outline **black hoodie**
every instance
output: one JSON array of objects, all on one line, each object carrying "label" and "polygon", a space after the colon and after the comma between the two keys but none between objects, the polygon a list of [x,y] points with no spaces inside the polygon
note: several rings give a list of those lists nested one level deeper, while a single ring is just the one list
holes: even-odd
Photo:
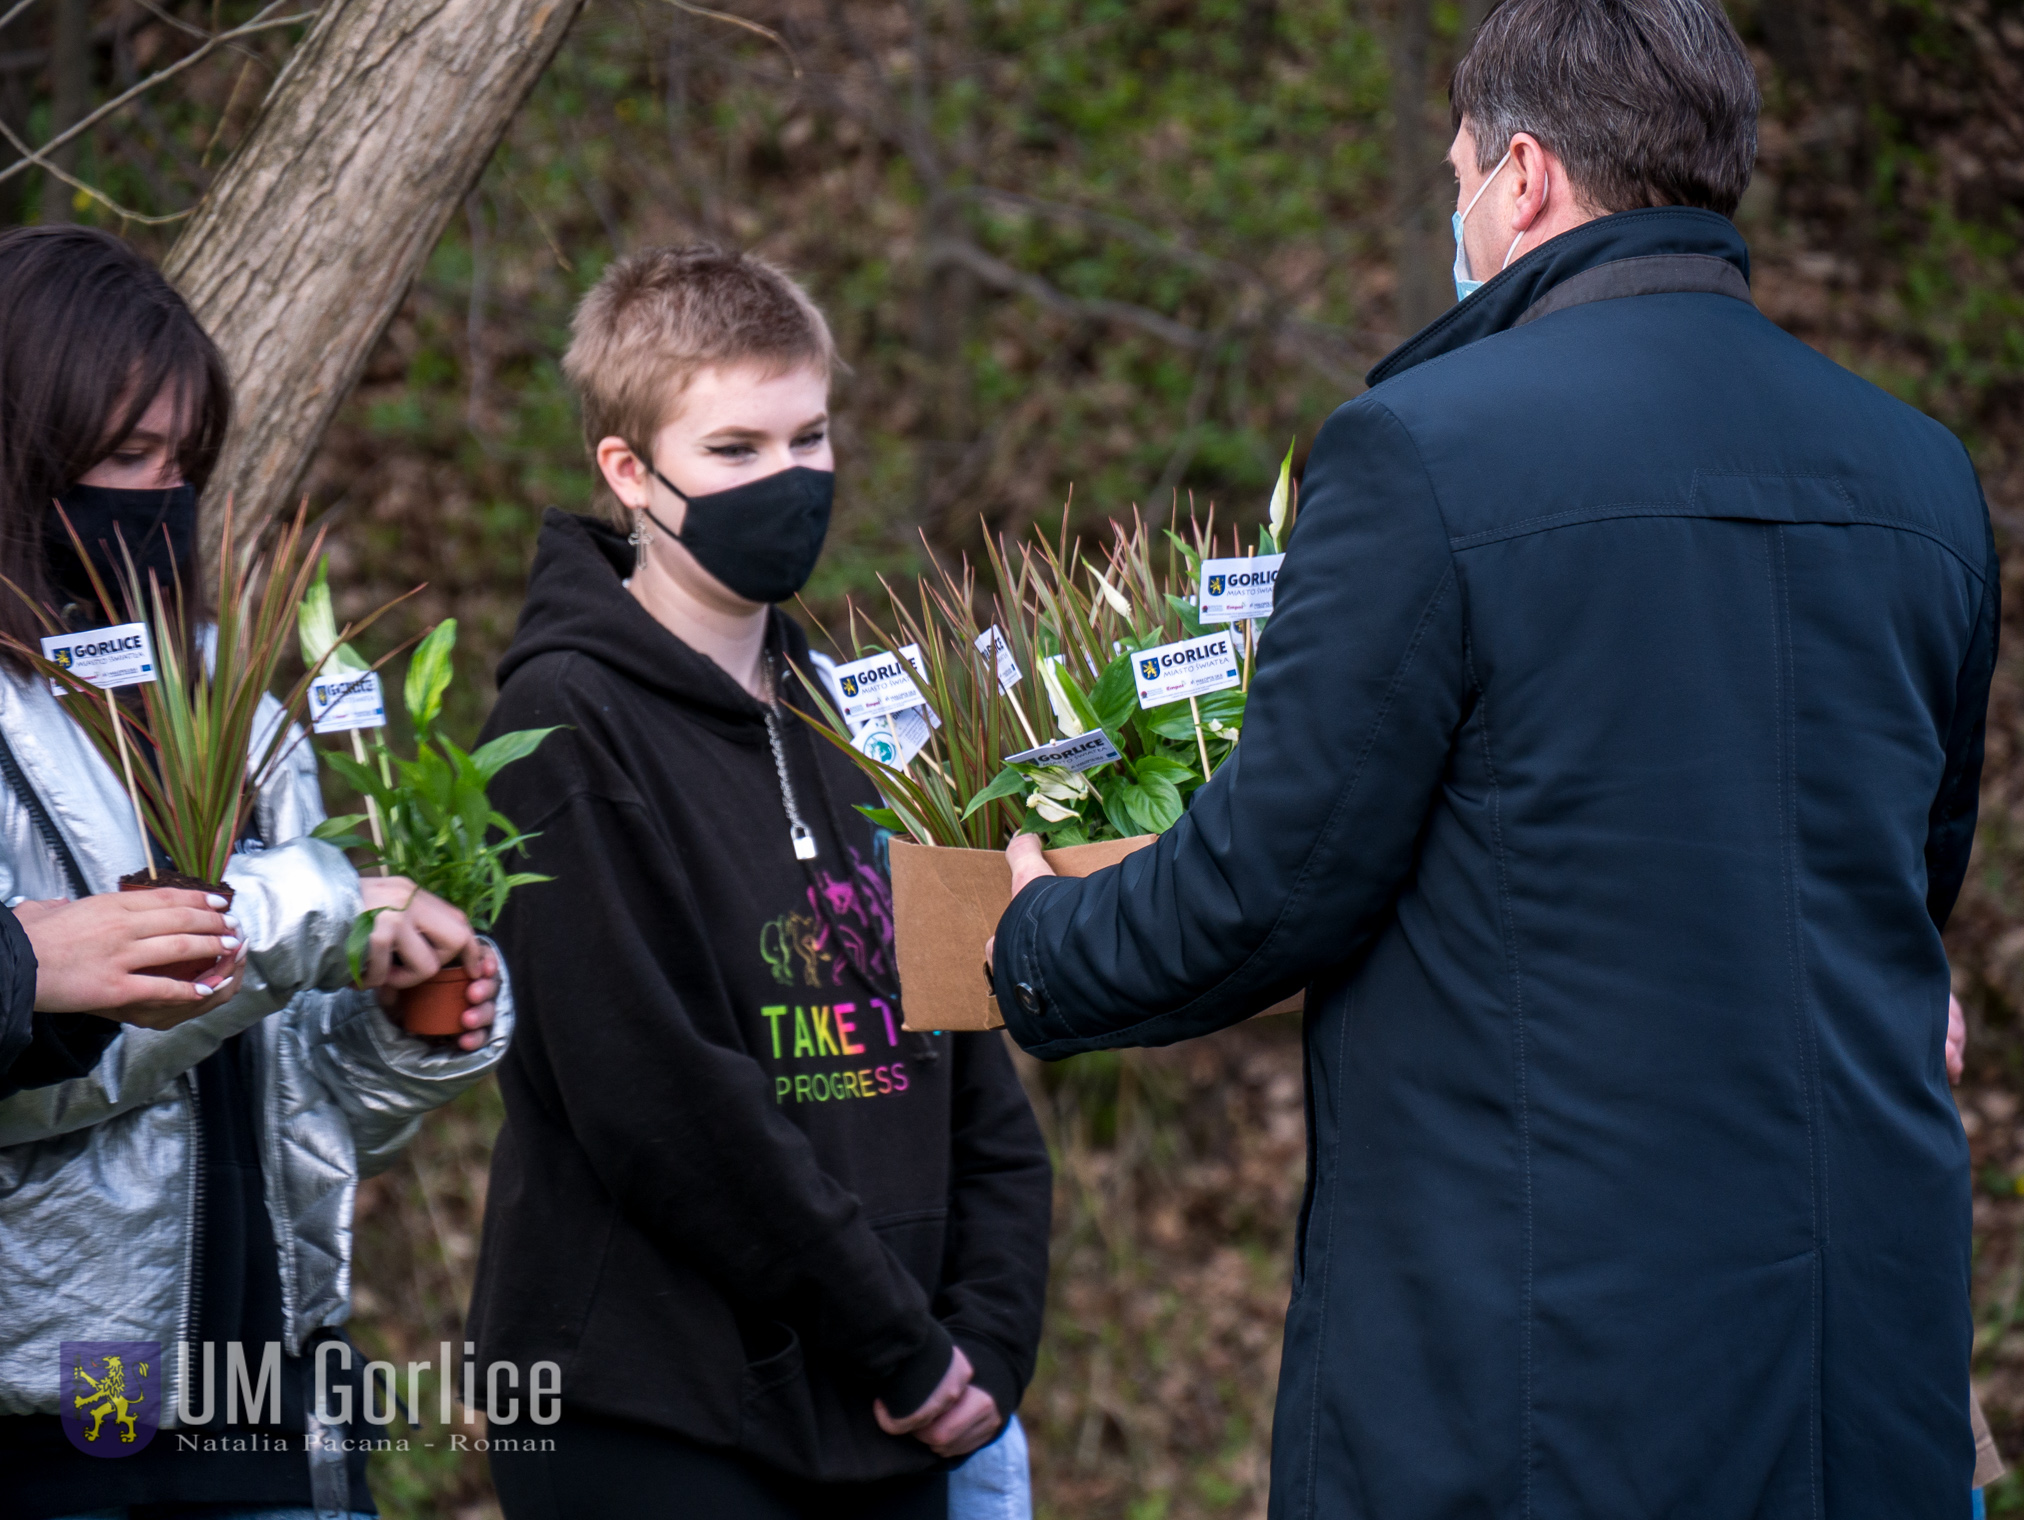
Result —
[{"label": "black hoodie", "polygon": [[[882,839],[851,804],[877,800],[853,765],[788,714],[778,726],[793,797],[819,848],[814,861],[797,861],[763,708],[716,665],[664,630],[621,586],[633,553],[619,534],[588,519],[549,511],[488,732],[565,725],[496,781],[494,802],[534,839],[527,866],[555,880],[516,892],[496,932],[514,978],[520,1024],[500,1071],[507,1116],[495,1153],[472,1316],[481,1364],[558,1362],[565,1408],[655,1425],[813,1479],[863,1480],[933,1467],[923,1444],[879,1431],[871,1400],[903,1413],[925,1401],[959,1343],[1004,1414],[1015,1408],[1033,1368],[1044,1296],[1051,1181],[1044,1145],[1000,1035],[924,1035],[901,1030]],[[776,659],[808,665],[801,630],[775,611],[768,640]]]}]

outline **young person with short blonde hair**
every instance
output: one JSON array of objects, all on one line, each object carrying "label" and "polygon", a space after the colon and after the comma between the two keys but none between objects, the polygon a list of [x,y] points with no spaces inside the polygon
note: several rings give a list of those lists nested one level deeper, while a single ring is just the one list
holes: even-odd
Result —
[{"label": "young person with short blonde hair", "polygon": [[804,634],[779,608],[813,571],[828,526],[834,478],[827,403],[835,347],[820,312],[791,280],[761,260],[708,248],[650,249],[618,262],[580,305],[564,369],[581,394],[587,443],[627,532],[555,510],[548,513],[490,729],[560,726],[538,753],[501,776],[500,807],[533,833],[530,867],[555,879],[515,895],[498,930],[519,978],[523,1031],[501,1073],[508,1116],[495,1155],[473,1315],[482,1359],[562,1364],[564,1412],[553,1453],[493,1451],[493,1471],[508,1520],[632,1513],[757,1517],[939,1517],[949,1512],[947,1468],[1003,1431],[1033,1370],[1046,1277],[1050,1176],[1044,1147],[1000,1036],[906,1032],[896,978],[883,838],[852,805],[878,800],[856,771],[788,710],[811,658]]}]

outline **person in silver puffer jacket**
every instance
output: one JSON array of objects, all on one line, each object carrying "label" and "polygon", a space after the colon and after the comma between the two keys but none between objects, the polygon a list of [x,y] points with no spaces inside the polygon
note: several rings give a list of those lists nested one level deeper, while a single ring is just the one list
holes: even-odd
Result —
[{"label": "person in silver puffer jacket", "polygon": [[[358,1181],[389,1166],[425,1116],[493,1069],[511,1036],[512,1006],[503,971],[489,1040],[477,1051],[439,1050],[397,1031],[370,991],[351,989],[344,942],[362,903],[358,874],[337,849],[305,836],[324,817],[312,749],[298,742],[259,789],[253,821],[269,847],[236,856],[226,874],[248,956],[241,992],[220,1008],[166,1031],[124,1027],[89,1075],[0,1099],[0,1415],[59,1412],[59,1342],[68,1339],[160,1341],[166,1348],[190,1339],[192,1237],[198,1218],[194,1067],[241,1030],[257,1041],[263,1103],[258,1116],[267,1196],[281,1262],[286,1350],[296,1356],[313,1330],[342,1323],[349,1311],[352,1203]],[[119,876],[145,864],[121,783],[41,681],[0,670],[0,733],[61,832],[93,892],[116,891]],[[6,901],[69,897],[62,865],[40,836],[23,797],[0,781],[0,891]],[[175,1426],[174,1401],[165,1402],[163,1428]],[[266,698],[264,731],[281,714]],[[172,1360],[170,1389],[183,1372]]]},{"label": "person in silver puffer jacket", "polygon": [[[190,983],[153,979],[181,999],[101,1011],[124,1022],[89,1072],[0,1098],[0,1517],[190,1513],[337,1515],[369,1508],[362,1451],[345,1452],[341,1412],[321,1414],[301,1360],[349,1317],[356,1186],[392,1162],[426,1115],[480,1079],[504,1054],[514,1017],[503,969],[460,912],[399,878],[362,879],[340,851],[308,835],[323,816],[314,749],[291,727],[274,762],[253,768],[285,712],[264,696],[248,758],[255,806],[229,867],[231,955]],[[192,583],[197,496],[222,444],[230,397],[222,360],[178,295],[118,238],[86,228],[50,225],[0,233],[0,569],[23,598],[82,628],[109,622],[98,591],[128,552],[167,582]],[[111,893],[151,857],[120,779],[43,681],[21,670],[26,608],[1,589],[0,744],[0,899],[10,907]],[[173,1439],[78,1455],[53,1416],[77,1414],[73,1376],[91,1354],[66,1342],[158,1342],[158,1364],[140,1412],[165,1433],[196,1426],[253,1433],[218,1459]],[[453,959],[472,971],[464,1034],[436,1046],[402,1033],[381,1008],[381,993],[353,987],[345,941],[365,908],[378,910],[362,982],[382,988],[411,985]],[[213,1421],[214,1366],[238,1351],[263,1371],[278,1339],[281,1393],[271,1405],[248,1391],[246,1420]],[[81,555],[103,573],[80,589]]]}]

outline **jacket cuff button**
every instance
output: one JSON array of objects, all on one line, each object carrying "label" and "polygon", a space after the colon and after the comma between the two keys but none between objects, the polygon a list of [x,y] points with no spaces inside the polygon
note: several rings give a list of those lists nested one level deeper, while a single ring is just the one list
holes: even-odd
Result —
[{"label": "jacket cuff button", "polygon": [[1015,995],[1022,1010],[1030,1016],[1037,1016],[1040,1011],[1040,1001],[1032,985],[1023,981],[1015,984]]}]

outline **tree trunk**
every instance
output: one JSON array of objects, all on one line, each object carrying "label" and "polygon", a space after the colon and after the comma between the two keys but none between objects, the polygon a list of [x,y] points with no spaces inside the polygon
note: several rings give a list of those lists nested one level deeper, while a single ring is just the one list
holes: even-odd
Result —
[{"label": "tree trunk", "polygon": [[1414,333],[1450,305],[1451,295],[1443,290],[1438,252],[1432,235],[1434,174],[1440,153],[1429,127],[1427,104],[1431,0],[1398,0],[1392,49],[1393,161],[1394,206],[1399,238],[1396,271],[1398,318],[1404,335]]},{"label": "tree trunk", "polygon": [[236,421],[206,495],[204,554],[215,554],[222,502],[231,497],[244,531],[289,503],[328,426],[450,216],[475,183],[514,114],[554,55],[583,0],[331,0],[273,88],[255,126],[164,263],[225,355],[235,387]]},{"label": "tree trunk", "polygon": [[[51,25],[50,79],[51,103],[49,135],[54,136],[83,117],[90,106],[92,43],[88,0],[57,0]],[[45,224],[72,221],[73,188],[46,171],[42,176],[41,219]],[[80,142],[75,139],[49,155],[56,165],[66,171],[75,173]]]}]

